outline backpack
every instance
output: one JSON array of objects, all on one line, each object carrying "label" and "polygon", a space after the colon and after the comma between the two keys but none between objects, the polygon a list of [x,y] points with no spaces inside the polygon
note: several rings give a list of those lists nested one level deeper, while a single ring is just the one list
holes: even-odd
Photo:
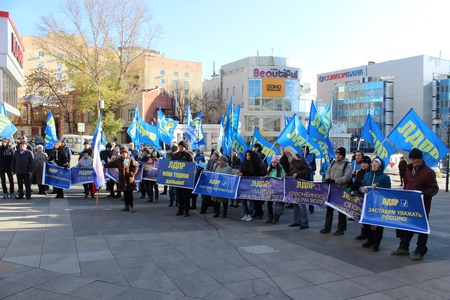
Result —
[{"label": "backpack", "polygon": [[[344,167],[343,167],[342,171],[343,175],[342,173],[343,177],[345,173],[345,169],[348,167],[346,166],[350,163],[347,161],[344,162]],[[352,176],[349,181],[348,183],[347,181],[347,186],[346,186],[347,188],[351,186],[353,182],[353,176]],[[331,163],[332,164],[328,167],[331,169],[335,162],[335,161],[334,159]]]}]

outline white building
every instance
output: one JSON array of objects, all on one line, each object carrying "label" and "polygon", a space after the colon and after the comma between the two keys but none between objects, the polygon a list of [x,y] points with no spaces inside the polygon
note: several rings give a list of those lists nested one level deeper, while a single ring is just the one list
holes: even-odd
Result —
[{"label": "white building", "polygon": [[18,105],[18,88],[22,86],[24,74],[23,71],[23,56],[24,48],[20,37],[12,19],[9,13],[7,12],[0,11],[0,91],[0,103],[4,101],[8,115],[20,116],[20,111],[17,109]]}]

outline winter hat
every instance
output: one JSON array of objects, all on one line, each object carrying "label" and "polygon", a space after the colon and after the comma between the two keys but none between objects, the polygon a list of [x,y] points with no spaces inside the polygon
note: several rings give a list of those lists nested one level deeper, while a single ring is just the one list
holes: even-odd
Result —
[{"label": "winter hat", "polygon": [[224,155],[220,155],[219,158],[219,160],[221,160],[225,162],[228,162],[228,158]]},{"label": "winter hat", "polygon": [[182,147],[187,148],[186,143],[184,141],[180,141],[178,144],[178,146],[184,146]]},{"label": "winter hat", "polygon": [[416,148],[414,148],[410,151],[409,156],[409,158],[412,159],[423,159],[423,156],[422,151]]},{"label": "winter hat", "polygon": [[346,155],[346,149],[343,147],[341,147],[337,149],[336,152],[337,153],[338,153],[344,156]]},{"label": "winter hat", "polygon": [[280,159],[280,156],[273,156],[271,162],[274,162],[279,163]]},{"label": "winter hat", "polygon": [[371,163],[371,158],[368,156],[364,156],[361,162],[364,163],[372,164]]},{"label": "winter hat", "polygon": [[381,167],[381,161],[378,157],[374,159],[373,162],[377,162]]}]

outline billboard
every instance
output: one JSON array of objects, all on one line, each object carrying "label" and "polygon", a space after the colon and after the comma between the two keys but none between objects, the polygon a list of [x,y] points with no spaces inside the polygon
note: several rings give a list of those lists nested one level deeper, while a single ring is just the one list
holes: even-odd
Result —
[{"label": "billboard", "polygon": [[262,97],[273,98],[284,98],[285,96],[285,79],[275,78],[263,78],[262,81]]}]

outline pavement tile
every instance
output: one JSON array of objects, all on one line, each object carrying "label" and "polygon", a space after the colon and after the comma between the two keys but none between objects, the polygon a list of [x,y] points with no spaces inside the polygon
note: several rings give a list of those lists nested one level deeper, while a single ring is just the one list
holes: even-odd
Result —
[{"label": "pavement tile", "polygon": [[48,281],[60,276],[60,274],[56,272],[46,270],[36,269],[31,269],[29,271],[12,276],[4,279],[7,282],[15,283],[31,287]]},{"label": "pavement tile", "polygon": [[131,289],[128,287],[100,281],[95,281],[71,293],[70,295],[78,297],[85,299],[103,299],[108,300],[112,298],[125,292]]},{"label": "pavement tile", "polygon": [[66,295],[79,289],[93,282],[92,279],[83,278],[78,276],[64,274],[51,280],[40,284],[35,286],[37,288],[52,292],[60,293]]}]

